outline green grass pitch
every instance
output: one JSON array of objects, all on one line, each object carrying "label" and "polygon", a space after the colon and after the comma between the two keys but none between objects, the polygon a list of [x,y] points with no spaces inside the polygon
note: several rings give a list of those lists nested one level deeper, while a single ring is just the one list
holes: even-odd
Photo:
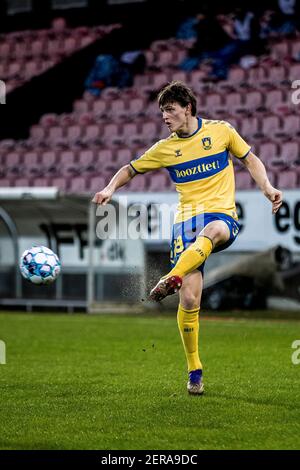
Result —
[{"label": "green grass pitch", "polygon": [[1,406],[0,411],[0,449],[154,449],[200,450],[205,449],[300,449],[300,366],[292,363],[292,342],[300,337],[300,321],[240,320],[224,320],[202,319],[200,332],[201,356],[204,366],[206,393],[203,397],[188,396],[186,389],[186,366],[175,317],[163,317],[11,314],[3,313],[0,317],[0,339],[6,343],[7,356],[5,365],[0,365]]}]

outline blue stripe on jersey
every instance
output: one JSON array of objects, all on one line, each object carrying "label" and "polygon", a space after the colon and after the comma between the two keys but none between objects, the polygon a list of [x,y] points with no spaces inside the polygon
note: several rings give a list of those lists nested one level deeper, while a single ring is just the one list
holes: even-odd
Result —
[{"label": "blue stripe on jersey", "polygon": [[194,181],[212,176],[218,173],[227,167],[229,163],[228,156],[228,150],[223,151],[223,152],[206,157],[204,157],[193,160],[176,165],[166,167],[170,174],[171,179],[176,183],[184,183]]}]

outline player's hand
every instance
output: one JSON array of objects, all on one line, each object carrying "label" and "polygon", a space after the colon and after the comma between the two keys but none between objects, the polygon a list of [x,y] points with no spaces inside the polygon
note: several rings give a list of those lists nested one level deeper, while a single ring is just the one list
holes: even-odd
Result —
[{"label": "player's hand", "polygon": [[105,205],[110,201],[113,194],[113,190],[109,189],[106,187],[101,191],[96,193],[92,200],[92,202],[97,203],[95,204]]},{"label": "player's hand", "polygon": [[266,197],[272,202],[272,213],[274,214],[278,211],[282,204],[282,193],[281,191],[276,189],[271,186],[267,191],[266,189],[265,193]]}]

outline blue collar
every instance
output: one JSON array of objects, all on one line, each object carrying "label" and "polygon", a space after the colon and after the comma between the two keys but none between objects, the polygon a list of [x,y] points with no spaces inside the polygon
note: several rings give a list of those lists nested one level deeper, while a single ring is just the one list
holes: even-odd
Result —
[{"label": "blue collar", "polygon": [[201,129],[202,125],[202,119],[198,117],[197,119],[198,121],[198,127],[195,132],[194,132],[190,135],[185,137],[181,137],[177,136],[180,138],[184,139],[189,138],[193,136]]}]

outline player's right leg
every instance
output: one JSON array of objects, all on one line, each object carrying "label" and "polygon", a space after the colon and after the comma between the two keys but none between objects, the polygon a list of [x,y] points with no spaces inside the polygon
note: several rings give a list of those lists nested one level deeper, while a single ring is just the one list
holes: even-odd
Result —
[{"label": "player's right leg", "polygon": [[189,377],[187,387],[189,394],[196,395],[201,395],[204,391],[204,385],[202,379],[202,364],[199,357],[198,341],[199,331],[199,314],[203,283],[202,273],[199,271],[195,271],[184,277],[182,287],[179,293],[180,301],[178,308],[177,319],[179,329],[186,357]]},{"label": "player's right leg", "polygon": [[[177,250],[177,258],[171,271],[160,280],[150,293],[150,299],[157,301],[163,300],[167,296],[175,293],[181,288],[183,277],[199,268],[206,260],[214,248],[220,244],[224,244],[230,239],[230,232],[226,223],[221,220],[214,220],[206,225],[192,244],[185,241],[184,233],[172,241],[173,249]],[[182,248],[181,256],[178,256],[178,240],[181,240]]]}]

